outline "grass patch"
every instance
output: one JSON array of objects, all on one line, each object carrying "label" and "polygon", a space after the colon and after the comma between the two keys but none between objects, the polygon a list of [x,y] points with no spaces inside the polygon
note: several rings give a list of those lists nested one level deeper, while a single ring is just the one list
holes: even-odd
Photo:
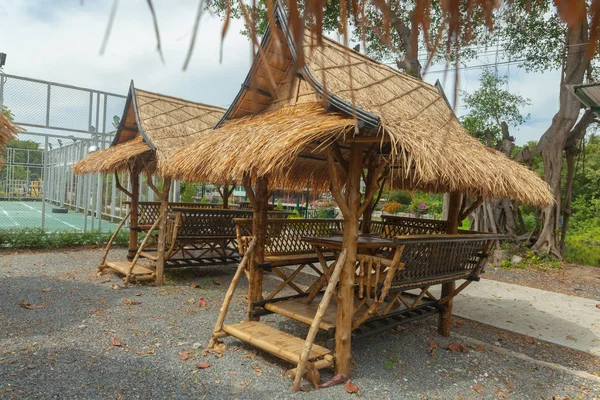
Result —
[{"label": "grass patch", "polygon": [[[25,249],[47,249],[93,245],[101,245],[107,243],[112,233],[103,233],[99,231],[82,232],[64,231],[55,231],[49,232],[39,228],[21,228],[15,229],[0,230],[0,248]],[[121,230],[115,239],[114,245],[128,245],[129,235],[128,230]]]},{"label": "grass patch", "polygon": [[595,227],[585,231],[575,232],[567,235],[565,242],[564,258],[569,262],[577,264],[600,267],[600,227]]}]

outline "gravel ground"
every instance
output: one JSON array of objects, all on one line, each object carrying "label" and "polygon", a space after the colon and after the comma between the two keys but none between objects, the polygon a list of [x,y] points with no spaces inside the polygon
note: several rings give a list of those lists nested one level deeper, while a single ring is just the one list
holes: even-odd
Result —
[{"label": "gravel ground", "polygon": [[[264,353],[257,353],[232,337],[223,339],[228,348],[221,358],[214,354],[203,354],[201,347],[208,341],[234,266],[168,274],[167,285],[161,288],[134,284],[130,289],[112,289],[122,281],[114,276],[95,278],[95,267],[103,252],[98,249],[0,254],[0,399],[33,399],[216,399],[227,398],[262,399],[304,398],[335,399],[348,395],[342,385],[298,394],[289,393],[290,380],[283,375],[288,365]],[[353,355],[357,364],[351,376],[360,389],[358,396],[371,399],[527,399],[600,398],[600,362],[597,357],[537,341],[470,321],[456,320],[452,338],[442,338],[435,333],[435,319],[426,319],[407,325],[402,329],[355,342]],[[307,327],[273,315],[262,318],[264,322],[297,335],[306,335]],[[237,291],[228,318],[230,322],[243,320],[245,307],[245,282]],[[468,346],[469,352],[453,352],[443,349],[452,341]],[[331,371],[322,371],[323,380],[331,379]],[[124,250],[116,250],[110,258],[125,255]],[[196,365],[205,361],[211,365],[199,370]],[[198,307],[200,297],[206,300],[206,307]],[[264,285],[274,285],[268,277]]]},{"label": "gravel ground", "polygon": [[539,266],[528,266],[522,265],[523,269],[516,267],[505,269],[494,267],[490,265],[486,267],[486,273],[482,276],[487,279],[491,279],[560,293],[592,299],[600,301],[600,268],[573,264],[562,262],[560,269],[542,268]]}]

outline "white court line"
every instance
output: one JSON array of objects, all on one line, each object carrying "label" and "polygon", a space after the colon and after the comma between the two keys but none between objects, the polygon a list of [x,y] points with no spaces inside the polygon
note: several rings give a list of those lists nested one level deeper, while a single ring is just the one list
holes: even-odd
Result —
[{"label": "white court line", "polygon": [[0,208],[0,209],[4,215],[6,215],[11,221],[14,225],[15,226],[20,226],[20,224],[11,216],[9,214],[6,210],[1,207]]},{"label": "white court line", "polygon": [[[64,224],[80,231],[82,231],[82,229],[76,226],[69,223],[65,222],[60,219],[55,217],[52,215],[48,213],[46,213],[46,217],[50,217],[50,218],[58,221]],[[30,209],[39,212],[41,215],[42,211],[30,206],[23,202],[20,202],[22,205]]]}]

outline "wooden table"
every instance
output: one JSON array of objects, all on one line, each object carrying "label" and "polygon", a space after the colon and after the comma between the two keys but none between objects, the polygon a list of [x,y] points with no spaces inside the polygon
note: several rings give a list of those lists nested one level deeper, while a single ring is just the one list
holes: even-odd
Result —
[{"label": "wooden table", "polygon": [[[323,272],[321,276],[308,290],[309,294],[306,300],[308,304],[315,298],[327,283],[332,271],[335,262],[331,264],[331,268],[327,263],[323,254],[323,249],[329,250],[335,253],[339,253],[342,249],[343,245],[343,235],[336,235],[321,237],[308,236],[301,239],[312,245],[316,253]],[[396,248],[397,246],[392,240],[376,235],[359,235],[357,243],[357,253],[376,254],[381,248]]]}]

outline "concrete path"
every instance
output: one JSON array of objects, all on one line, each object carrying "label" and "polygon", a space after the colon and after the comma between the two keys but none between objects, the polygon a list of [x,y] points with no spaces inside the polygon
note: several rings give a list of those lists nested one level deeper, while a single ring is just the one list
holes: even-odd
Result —
[{"label": "concrete path", "polygon": [[490,280],[483,279],[479,282],[474,282],[455,298],[453,315],[481,322],[495,327],[541,339],[542,340],[600,356],[600,308],[595,307],[600,302],[583,298]]}]

